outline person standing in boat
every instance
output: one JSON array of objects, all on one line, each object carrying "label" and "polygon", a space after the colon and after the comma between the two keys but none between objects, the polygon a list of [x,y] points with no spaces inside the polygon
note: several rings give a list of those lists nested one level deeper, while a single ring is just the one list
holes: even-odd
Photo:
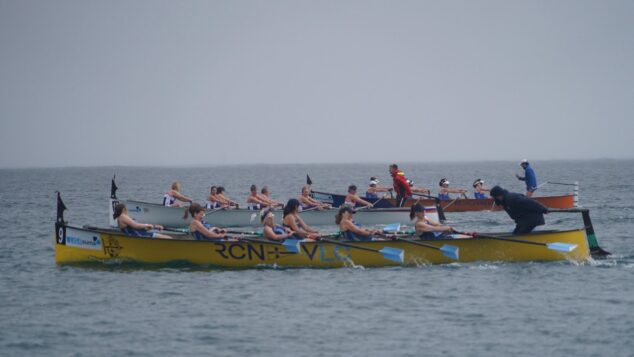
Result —
[{"label": "person standing in boat", "polygon": [[165,229],[160,225],[144,224],[135,222],[128,214],[128,210],[126,205],[122,203],[118,203],[114,208],[113,217],[116,221],[118,226],[122,232],[128,235],[142,237],[163,238],[170,239],[173,237],[166,235],[150,231],[156,229],[161,230]]},{"label": "person standing in boat", "polygon": [[486,193],[490,192],[490,190],[484,187],[484,182],[482,179],[478,179],[473,182],[474,192],[474,197],[477,199],[484,199],[488,198]]},{"label": "person standing in boat", "polygon": [[300,202],[296,199],[290,199],[284,207],[283,214],[283,226],[295,232],[295,235],[300,239],[306,238],[309,239],[315,239],[319,232],[306,224],[300,216],[299,214]]},{"label": "person standing in boat", "polygon": [[439,191],[438,198],[441,200],[449,200],[451,199],[449,194],[452,193],[464,194],[467,192],[465,189],[449,188],[449,186],[450,182],[445,178],[442,178],[439,182],[440,189]]},{"label": "person standing in boat", "polygon": [[312,209],[315,208],[318,210],[328,209],[331,208],[331,205],[316,200],[310,196],[311,189],[309,185],[302,186],[301,195],[297,198],[300,203],[302,210]]},{"label": "person standing in boat", "polygon": [[360,198],[357,194],[357,186],[355,185],[350,185],[348,188],[348,193],[345,198],[344,201],[344,205],[352,207],[355,207],[357,204],[361,206],[371,207],[374,205],[373,204],[367,201]]},{"label": "person standing in boat", "polygon": [[415,227],[416,235],[423,239],[434,239],[441,238],[444,234],[456,232],[452,227],[439,224],[439,223],[429,219],[425,216],[425,212],[424,208],[421,204],[417,203],[412,205],[410,209],[410,219],[412,220],[416,219],[415,223]]},{"label": "person standing in boat", "polygon": [[218,188],[217,186],[217,192],[216,197],[221,204],[230,206],[231,207],[239,208],[239,204],[236,202],[230,199],[224,195],[225,189],[223,186],[219,186]]},{"label": "person standing in boat", "polygon": [[283,203],[272,199],[270,197],[270,193],[267,186],[263,186],[261,190],[260,199],[266,202],[267,202],[267,206],[272,207],[283,207]]},{"label": "person standing in boat", "polygon": [[282,226],[276,225],[274,219],[275,216],[272,210],[268,209],[261,214],[261,221],[263,225],[263,234],[264,238],[271,240],[277,240],[275,241],[284,240],[290,238],[296,233],[289,229]]},{"label": "person standing in boat", "polygon": [[259,210],[265,207],[268,207],[269,205],[267,202],[261,199],[257,192],[257,186],[255,185],[251,185],[250,190],[250,195],[248,196],[246,200],[247,204],[247,208],[251,210]]},{"label": "person standing in boat", "polygon": [[359,227],[353,220],[353,215],[357,212],[351,207],[344,204],[339,210],[336,216],[335,221],[339,228],[341,235],[345,240],[358,241],[370,241],[373,235],[378,235],[383,233],[379,230],[372,230]]},{"label": "person standing in boat", "polygon": [[184,202],[192,203],[193,201],[192,199],[180,193],[180,183],[177,181],[173,182],[169,191],[165,193],[163,200],[163,205],[167,207],[181,207],[181,204],[175,201],[178,200]]},{"label": "person standing in boat", "polygon": [[540,203],[535,200],[518,193],[509,192],[499,186],[495,186],[490,190],[490,194],[494,199],[497,206],[502,206],[509,216],[515,221],[516,226],[512,234],[523,234],[532,232],[538,226],[546,224],[543,215],[547,213],[548,209]]},{"label": "person standing in boat", "polygon": [[389,171],[393,179],[393,188],[397,195],[397,206],[401,208],[406,200],[412,197],[412,193],[409,185],[403,171],[399,169],[397,164],[391,164],[389,167]]},{"label": "person standing in boat", "polygon": [[519,165],[525,170],[525,175],[521,176],[516,174],[517,179],[525,182],[526,186],[526,197],[532,197],[533,193],[537,188],[537,180],[536,175],[533,169],[527,159],[523,159]]},{"label": "person standing in boat", "polygon": [[195,240],[215,240],[225,238],[226,230],[211,226],[202,220],[205,218],[205,208],[197,203],[192,203],[188,209],[185,212],[183,219],[187,219],[189,214],[192,218],[189,228],[190,233]]},{"label": "person standing in boat", "polygon": [[370,180],[369,186],[365,194],[366,198],[371,199],[379,199],[379,197],[377,193],[385,192],[389,192],[393,191],[393,188],[387,187],[379,186],[379,180],[375,177],[371,177]]}]

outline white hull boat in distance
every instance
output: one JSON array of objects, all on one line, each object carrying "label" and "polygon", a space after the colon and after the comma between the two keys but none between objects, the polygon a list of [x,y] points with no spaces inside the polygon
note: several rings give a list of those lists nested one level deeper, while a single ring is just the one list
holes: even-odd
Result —
[{"label": "white hull boat in distance", "polygon": [[[119,203],[125,203],[128,209],[129,216],[139,223],[157,224],[172,228],[187,227],[191,221],[191,217],[183,218],[187,207],[168,207],[158,204],[129,200],[121,200],[111,198],[109,208],[109,225],[116,228],[117,224],[113,218],[114,206]],[[223,227],[238,227],[261,226],[260,217],[261,211],[257,211],[245,209],[213,209],[207,211],[205,219],[211,225]],[[380,208],[378,209],[358,209],[354,217],[355,222],[363,226],[367,226],[396,223],[404,224],[412,224],[409,216],[410,208]],[[335,216],[339,209],[331,209],[327,210],[309,210],[299,213],[306,224],[313,226],[335,225]],[[425,207],[425,211],[428,218],[438,221],[438,215],[435,207]],[[279,216],[276,223],[281,223],[281,209],[277,209]]]}]

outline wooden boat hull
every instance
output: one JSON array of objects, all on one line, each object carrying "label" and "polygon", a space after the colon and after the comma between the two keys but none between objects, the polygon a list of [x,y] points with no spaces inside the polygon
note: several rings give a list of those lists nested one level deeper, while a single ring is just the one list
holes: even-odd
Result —
[{"label": "wooden boat hull", "polygon": [[[109,225],[116,228],[116,223],[112,217],[112,213],[115,205],[120,202],[126,203],[130,217],[138,222],[162,225],[166,227],[185,227],[189,225],[191,219],[183,219],[186,208],[166,207],[162,205],[131,200],[125,201],[110,199]],[[246,209],[233,209],[231,210],[208,210],[205,220],[212,225],[227,227],[261,226],[260,217],[260,212]],[[355,222],[361,225],[371,225],[397,223],[406,224],[411,223],[409,216],[409,208],[388,208],[386,209],[361,209],[355,215]],[[335,225],[335,217],[337,209],[321,210],[313,210],[300,213],[301,218],[310,226]],[[426,207],[426,213],[431,219],[438,220],[438,216],[435,207]],[[282,220],[280,215],[278,223]]]},{"label": "wooden boat hull", "polygon": [[[439,201],[445,212],[461,212],[484,211],[492,211],[501,209],[493,204],[493,199],[457,198],[457,199]],[[575,207],[575,198],[574,194],[567,194],[569,195],[532,197],[548,208],[567,209]],[[345,195],[323,192],[313,191],[313,197],[318,200],[333,205],[333,207],[339,207],[345,201]],[[373,203],[379,201],[374,207],[386,208],[393,207],[397,207],[396,199],[391,198],[375,199],[363,198]],[[432,199],[419,199],[407,199],[403,206],[408,207],[417,202],[425,206],[434,206],[436,202]]]},{"label": "wooden boat hull", "polygon": [[[240,241],[227,241],[221,242],[131,237],[113,230],[84,229],[57,223],[54,237],[55,259],[58,264],[66,264],[96,262],[130,262],[148,264],[186,263],[196,265],[230,268],[276,267],[307,268],[333,268],[357,265],[368,267],[394,266],[402,264],[383,258],[382,254],[321,242],[303,242],[297,254],[286,251],[282,246],[265,243],[252,243]],[[558,242],[576,244],[578,248],[568,253],[554,251],[541,246],[479,238],[426,240],[424,242],[438,247],[448,244],[459,247],[459,262],[489,261],[508,262],[569,260],[582,262],[590,257],[585,229],[565,231],[534,233],[523,236],[513,237],[532,241],[545,243]],[[441,264],[457,262],[444,256],[436,250],[396,241],[374,241],[370,242],[354,242],[355,245],[375,249],[390,247],[404,250],[404,265]]]}]

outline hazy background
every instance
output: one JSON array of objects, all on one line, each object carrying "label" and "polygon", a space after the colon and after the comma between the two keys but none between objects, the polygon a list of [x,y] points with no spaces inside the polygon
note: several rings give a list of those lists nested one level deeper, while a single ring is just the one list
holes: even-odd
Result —
[{"label": "hazy background", "polygon": [[197,165],[246,163],[379,162],[405,161],[612,158],[632,158],[631,139],[634,132],[634,1],[148,1],[0,1],[0,167],[80,165]]}]

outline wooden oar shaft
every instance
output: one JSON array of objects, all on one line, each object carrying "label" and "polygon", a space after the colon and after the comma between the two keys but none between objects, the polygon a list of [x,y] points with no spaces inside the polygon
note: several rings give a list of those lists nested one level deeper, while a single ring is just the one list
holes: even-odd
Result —
[{"label": "wooden oar shaft", "polygon": [[548,246],[547,243],[536,242],[524,240],[513,238],[506,238],[495,236],[490,235],[474,234],[470,234],[456,231],[455,233],[460,234],[469,235],[476,239],[479,238],[496,240],[512,242],[519,243],[535,245],[542,246]]}]

